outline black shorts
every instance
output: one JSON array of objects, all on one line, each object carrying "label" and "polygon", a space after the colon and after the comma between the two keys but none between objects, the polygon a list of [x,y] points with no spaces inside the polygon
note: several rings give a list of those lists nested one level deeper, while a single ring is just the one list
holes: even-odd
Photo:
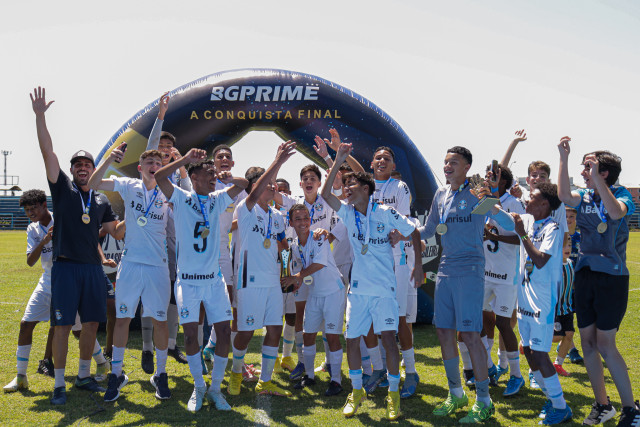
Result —
[{"label": "black shorts", "polygon": [[173,280],[171,280],[170,300],[169,304],[178,305],[176,304],[175,293],[175,281]]},{"label": "black shorts", "polygon": [[585,328],[595,323],[597,329],[606,331],[619,328],[627,309],[629,286],[629,276],[614,275],[593,271],[586,266],[575,273],[574,287],[575,291],[575,304],[578,327]]},{"label": "black shorts", "polygon": [[567,332],[575,332],[574,323],[574,313],[570,313],[568,314],[560,315],[556,315],[555,319],[554,330],[554,336],[565,336]]},{"label": "black shorts", "polygon": [[59,260],[53,263],[51,274],[51,326],[58,326],[72,325],[75,323],[76,313],[78,313],[82,323],[91,322],[106,322],[106,309],[107,289],[105,285],[105,276],[101,265],[87,264],[64,260]]}]

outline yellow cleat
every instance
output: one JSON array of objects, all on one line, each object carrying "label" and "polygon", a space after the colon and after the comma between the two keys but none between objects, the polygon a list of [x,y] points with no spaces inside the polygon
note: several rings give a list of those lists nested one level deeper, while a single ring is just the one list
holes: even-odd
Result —
[{"label": "yellow cleat", "polygon": [[26,375],[17,375],[10,383],[3,387],[4,393],[11,392],[15,392],[22,389],[27,390],[28,388],[28,381]]},{"label": "yellow cleat", "polygon": [[243,375],[244,374],[240,373],[231,372],[230,375],[227,392],[228,391],[229,395],[238,395],[240,394],[241,384],[243,379]]},{"label": "yellow cleat", "polygon": [[348,418],[353,417],[356,413],[358,409],[361,404],[366,398],[366,392],[362,389],[353,389],[352,393],[348,397],[343,409],[343,415]]},{"label": "yellow cleat", "polygon": [[281,366],[281,358],[277,356],[273,371],[273,373],[282,373],[283,371],[282,367]]},{"label": "yellow cleat", "polygon": [[392,421],[398,419],[400,416],[400,396],[399,391],[394,391],[396,392],[389,391],[386,399],[387,403],[387,407],[386,409],[387,415],[387,419]]},{"label": "yellow cleat", "polygon": [[290,372],[294,370],[296,366],[296,364],[291,356],[287,356],[289,357],[282,357],[280,361],[280,365],[282,369],[290,371]]},{"label": "yellow cleat", "polygon": [[261,394],[289,397],[292,395],[289,391],[280,388],[270,381],[264,382],[261,379],[257,384],[255,389],[256,393]]}]

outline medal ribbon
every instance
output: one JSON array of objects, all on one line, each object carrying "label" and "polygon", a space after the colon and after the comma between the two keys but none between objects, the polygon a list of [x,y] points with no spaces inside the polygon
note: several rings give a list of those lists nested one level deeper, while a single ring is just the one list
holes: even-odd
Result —
[{"label": "medal ribbon", "polygon": [[[594,196],[595,195],[591,194],[591,200],[595,208],[596,207],[597,208],[596,212],[601,220],[602,222],[606,224],[607,222],[608,221],[604,212],[604,204],[601,197],[600,205],[598,206],[595,202]],[[612,191],[613,187],[612,185],[611,187],[609,187],[610,191]]]},{"label": "medal ribbon", "polygon": [[[302,248],[302,246],[298,239],[298,249],[302,264],[304,270],[305,267],[306,269],[306,262]],[[308,241],[307,242],[308,244]]]},{"label": "medal ribbon", "polygon": [[271,230],[272,220],[271,209],[268,205],[267,209],[269,214],[268,227],[266,237],[266,239],[270,239],[271,235]]},{"label": "medal ribbon", "polygon": [[[146,218],[152,205],[157,197],[159,189],[157,185],[156,185],[150,202],[149,202],[145,211],[143,215]],[[144,196],[145,202],[146,204],[147,196],[147,191],[145,187],[144,190]],[[201,210],[202,208],[202,203],[201,205]]]},{"label": "medal ribbon", "polygon": [[202,201],[199,195],[198,194],[194,192],[195,195],[199,203],[201,210],[202,215],[205,223],[205,228],[209,228],[208,212],[206,212],[205,206]]},{"label": "medal ribbon", "polygon": [[311,224],[313,224],[314,215],[315,207],[316,204],[318,200],[319,196],[320,195],[317,195],[315,200],[313,204],[311,206],[310,214]]},{"label": "medal ribbon", "polygon": [[[533,234],[530,238],[531,242],[533,243],[533,242],[537,237],[539,233],[547,224],[549,222],[552,220],[552,217],[548,217],[542,224],[540,227],[534,230]],[[525,280],[529,281],[529,277],[530,273],[527,272],[525,267]],[[526,262],[532,262],[532,261],[529,255],[527,254]],[[534,222],[534,227],[537,222],[537,220],[535,224]],[[535,263],[533,266],[535,267]]]},{"label": "medal ribbon", "polygon": [[448,216],[456,196],[461,191],[467,186],[469,180],[465,180],[465,183],[460,187],[455,192],[449,201],[447,202],[451,193],[451,185],[448,189],[445,197],[445,201],[442,206],[440,214],[440,223],[442,224],[446,223]]},{"label": "medal ribbon", "polygon": [[80,196],[82,205],[83,213],[84,214],[89,214],[89,209],[90,211],[92,196],[93,192],[92,188],[89,192],[89,196],[87,205],[85,206],[84,200],[82,196],[82,192],[80,190],[76,185],[74,181],[73,186],[78,192]]},{"label": "medal ribbon", "polygon": [[[369,219],[372,212],[374,203],[372,198],[370,198],[369,204],[367,209],[367,213],[366,217],[367,221],[367,227],[366,234],[364,237],[364,242],[361,246],[368,244],[370,233],[370,223]],[[358,230],[358,240],[362,236],[361,223],[360,216],[361,214],[354,208],[356,226]]]}]

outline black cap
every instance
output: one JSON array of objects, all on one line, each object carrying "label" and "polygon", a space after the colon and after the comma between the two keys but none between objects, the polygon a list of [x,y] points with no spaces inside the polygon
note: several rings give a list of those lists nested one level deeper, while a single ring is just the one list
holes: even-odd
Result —
[{"label": "black cap", "polygon": [[93,156],[88,151],[82,150],[78,151],[72,155],[70,162],[73,165],[77,159],[83,158],[87,159],[91,161],[94,167],[95,167],[95,162]]}]

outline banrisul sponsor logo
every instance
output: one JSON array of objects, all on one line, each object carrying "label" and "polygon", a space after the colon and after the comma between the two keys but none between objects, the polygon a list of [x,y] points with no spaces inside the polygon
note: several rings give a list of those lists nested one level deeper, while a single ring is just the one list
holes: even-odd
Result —
[{"label": "banrisul sponsor logo", "polygon": [[312,101],[318,99],[319,86],[308,85],[302,86],[256,85],[244,85],[240,86],[235,85],[227,87],[221,86],[212,87],[210,101],[245,101],[268,102],[291,101]]}]

